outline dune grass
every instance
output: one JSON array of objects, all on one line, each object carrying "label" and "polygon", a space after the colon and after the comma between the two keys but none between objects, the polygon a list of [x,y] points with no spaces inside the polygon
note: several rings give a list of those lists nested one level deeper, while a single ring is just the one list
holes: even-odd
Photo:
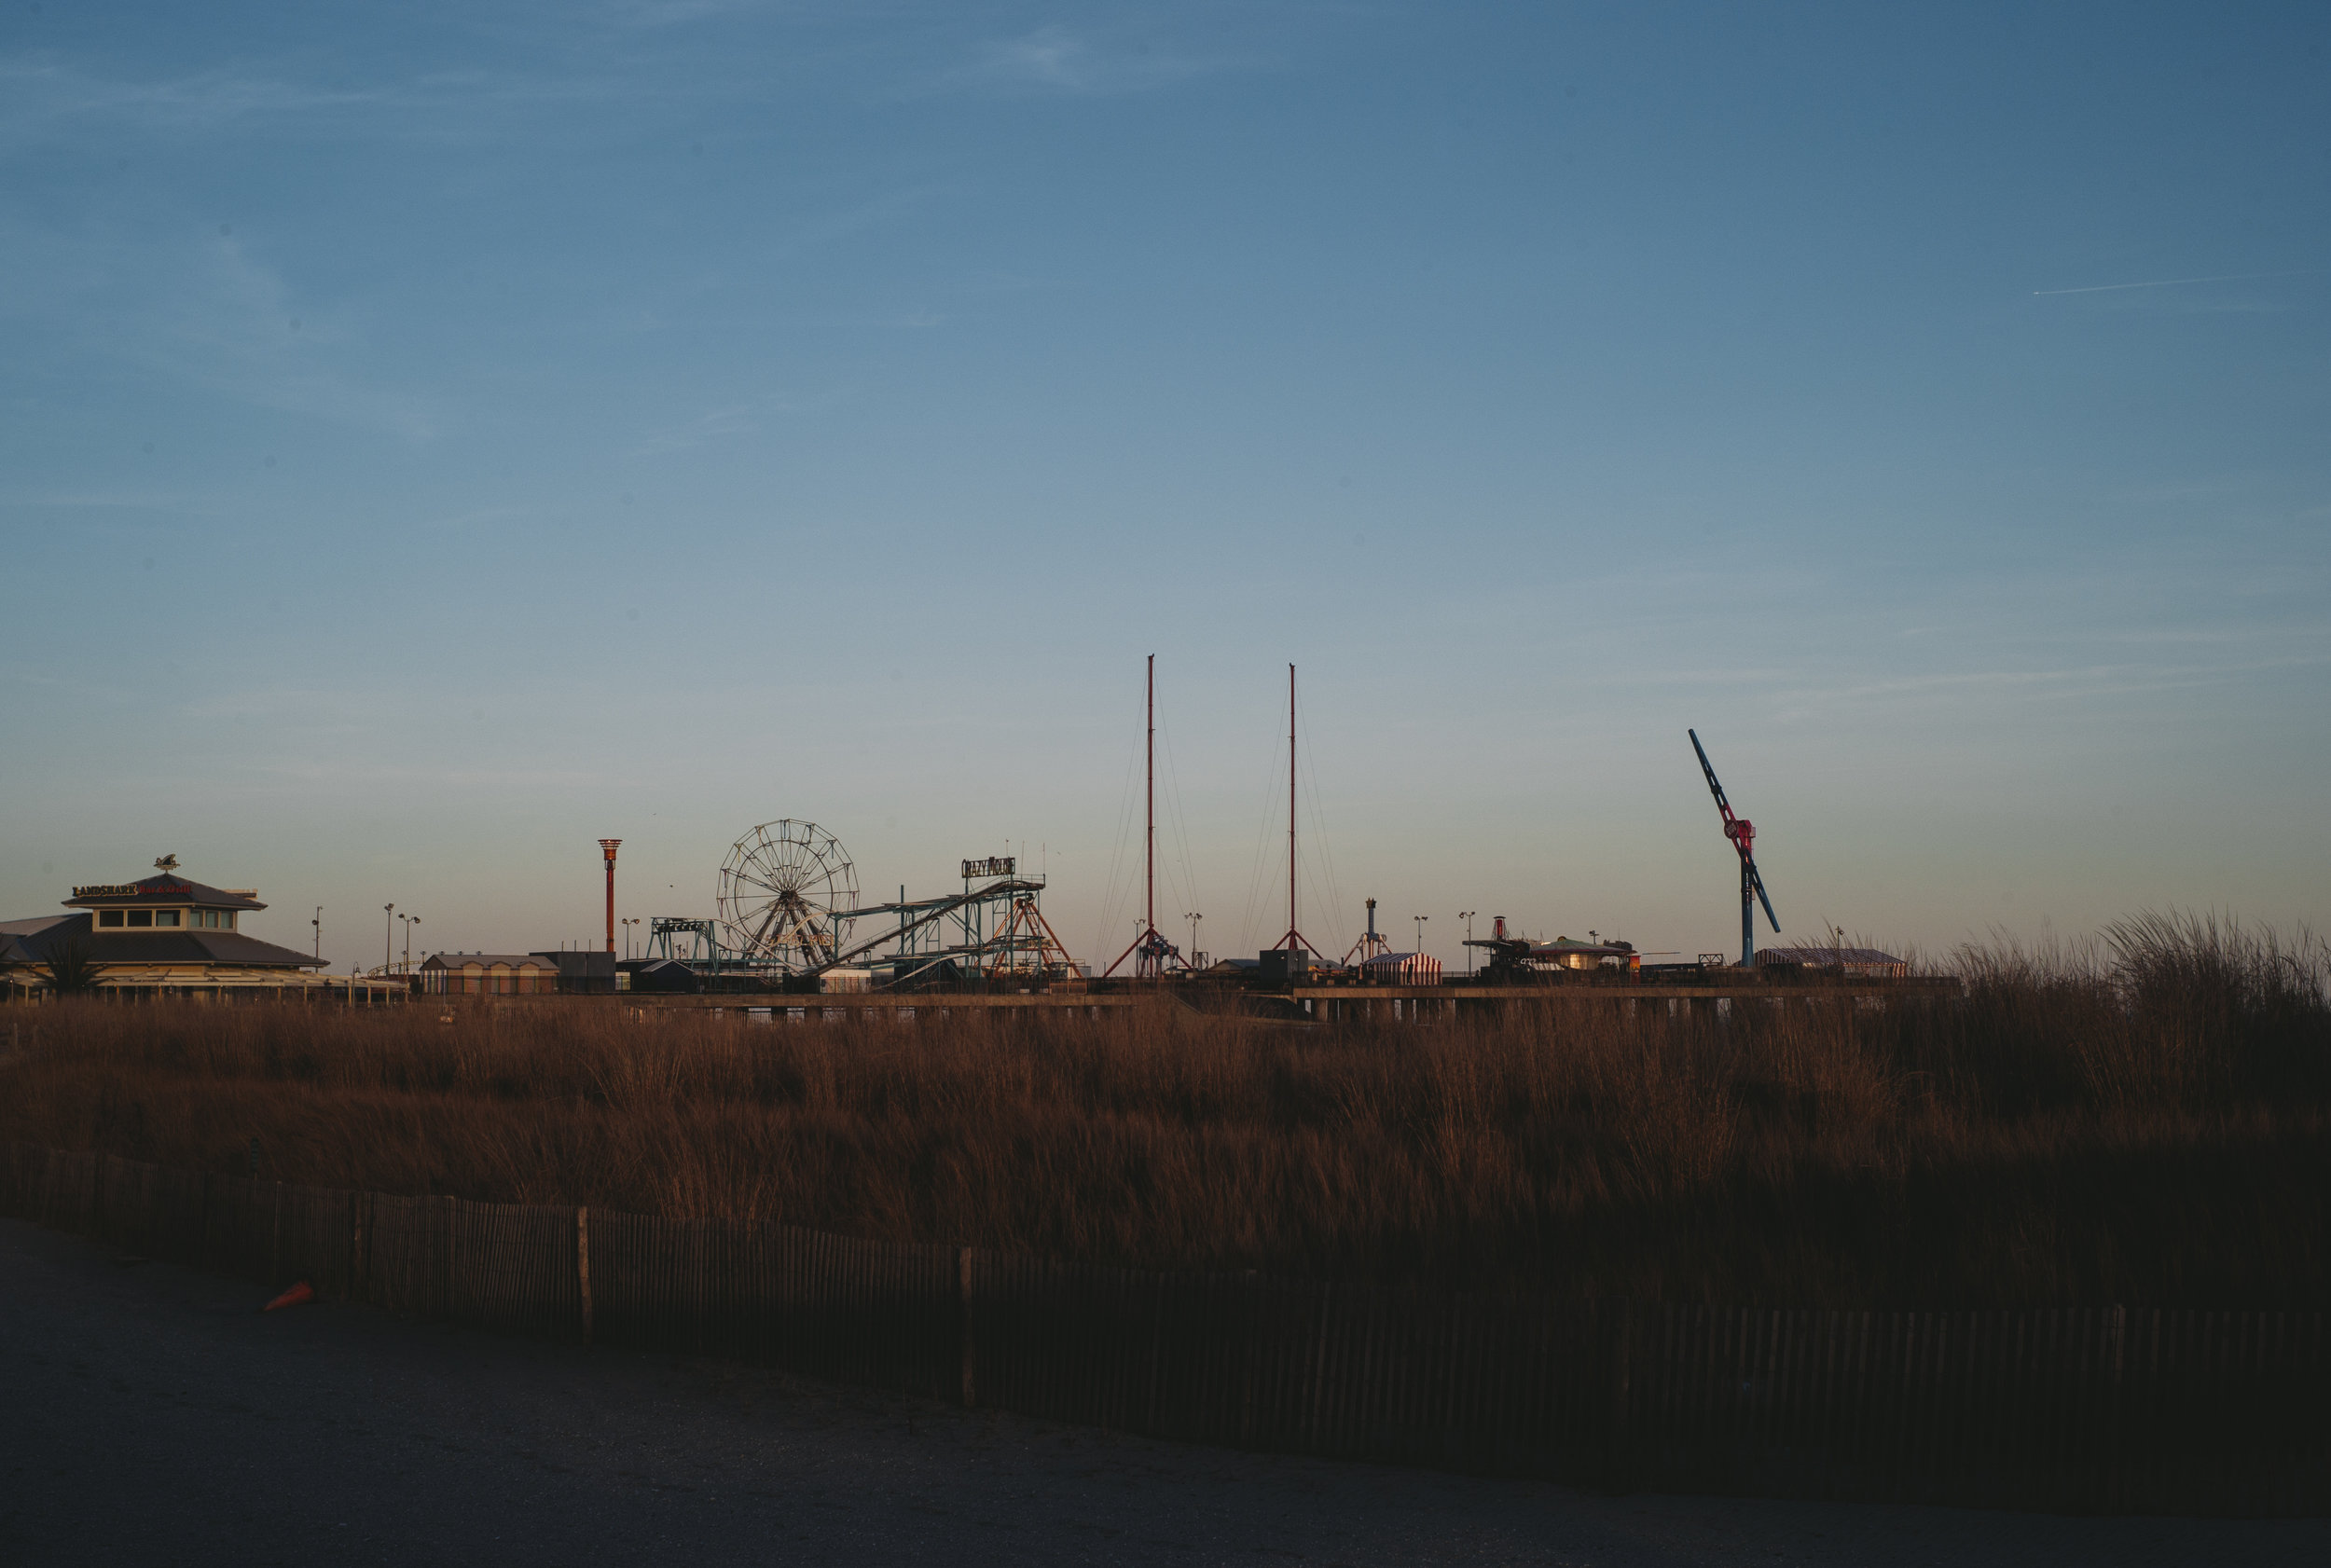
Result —
[{"label": "dune grass", "polygon": [[612,999],[432,1002],[372,1013],[273,1006],[56,1004],[6,1011],[25,1045],[0,1072],[0,1137],[108,1151],[169,1164],[240,1173],[256,1138],[262,1175],[308,1184],[780,1221],[858,1235],[946,1242],[1160,1267],[1248,1268],[1428,1285],[1744,1304],[1921,1307],[2111,1303],[2280,1308],[2331,1306],[2331,966],[2322,946],[2201,918],[2149,915],[2113,928],[2094,949],[1983,947],[1955,956],[1961,997],[1671,1016],[1660,1006],[1292,1029],[1162,1006],[1092,1017],[959,1013],[946,1020],[747,1023],[724,1014],[639,1013]]}]

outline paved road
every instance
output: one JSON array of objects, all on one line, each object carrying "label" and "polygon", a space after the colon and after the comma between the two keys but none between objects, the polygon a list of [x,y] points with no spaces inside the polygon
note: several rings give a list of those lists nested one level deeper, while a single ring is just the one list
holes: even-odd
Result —
[{"label": "paved road", "polygon": [[122,1263],[105,1247],[0,1220],[0,1564],[412,1564],[779,1563],[1529,1563],[1637,1568],[1759,1564],[2322,1564],[2331,1561],[2331,1523],[2090,1520],[1935,1509],[1582,1494],[1558,1487],[1183,1447],[844,1390],[717,1363],[546,1344],[401,1321],[369,1309],[324,1304],[259,1316],[260,1291],[156,1263]]}]

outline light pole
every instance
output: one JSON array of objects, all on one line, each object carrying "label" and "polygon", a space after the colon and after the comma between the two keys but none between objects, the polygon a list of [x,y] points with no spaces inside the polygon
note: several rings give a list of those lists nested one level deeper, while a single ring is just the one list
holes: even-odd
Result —
[{"label": "light pole", "polygon": [[1458,917],[1466,922],[1466,938],[1469,978],[1474,973],[1474,960],[1475,949],[1471,946],[1470,921],[1478,912],[1472,911],[1458,912]]},{"label": "light pole", "polygon": [[394,906],[393,902],[384,905],[384,960],[380,970],[385,976],[390,970],[393,959],[393,914]]},{"label": "light pole", "polygon": [[1417,932],[1416,939],[1416,953],[1419,958],[1423,956],[1422,934],[1422,926],[1429,917],[1423,915],[1416,915],[1412,917],[1416,926]]},{"label": "light pole", "polygon": [[402,972],[410,974],[411,956],[411,927],[419,923],[419,917],[407,915],[400,915],[396,918],[405,922],[407,926],[404,942],[404,955]]},{"label": "light pole", "polygon": [[316,906],[314,918],[310,921],[315,932],[315,946],[314,955],[316,958],[320,960],[320,927],[321,906]]},{"label": "light pole", "polygon": [[625,956],[627,962],[632,958],[633,934],[630,928],[641,923],[638,917],[624,917],[620,923],[625,927]]},{"label": "light pole", "polygon": [[1201,913],[1191,912],[1184,916],[1191,922],[1192,933],[1190,955],[1190,966],[1194,968],[1199,950],[1199,939],[1198,934],[1199,923],[1204,918]]}]

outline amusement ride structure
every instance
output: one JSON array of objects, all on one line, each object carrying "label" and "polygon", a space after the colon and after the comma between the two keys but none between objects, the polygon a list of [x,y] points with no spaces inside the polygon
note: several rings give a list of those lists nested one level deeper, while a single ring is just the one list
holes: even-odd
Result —
[{"label": "amusement ride structure", "polygon": [[[807,990],[836,970],[855,966],[876,989],[948,981],[990,981],[1013,975],[1045,981],[1075,975],[1078,970],[1040,910],[1044,876],[1023,874],[1014,856],[963,860],[961,892],[913,901],[862,904],[855,865],[832,833],[811,822],[787,818],[757,825],[736,842],[721,869],[714,920],[660,916],[650,920],[649,960],[679,964],[699,977],[723,977],[733,983]],[[879,922],[875,935],[852,941],[860,922]]]},{"label": "amusement ride structure", "polygon": [[[880,989],[1025,981],[1033,987],[1084,978],[1040,909],[1045,876],[1023,873],[1012,855],[961,860],[959,890],[931,898],[862,902],[856,867],[834,835],[811,821],[783,818],[756,825],[734,843],[720,870],[714,919],[660,916],[651,919],[646,963],[678,966],[698,980],[718,979],[723,989]],[[1266,983],[1299,981],[1315,958],[1331,971],[1365,968],[1389,952],[1369,898],[1366,932],[1334,966],[1299,927],[1297,667],[1288,665],[1287,929],[1249,968]],[[1156,769],[1155,654],[1151,654],[1145,672],[1146,768],[1142,913],[1136,939],[1102,972],[1107,979],[1130,964],[1129,979],[1158,980],[1193,972],[1192,962],[1156,923]],[[1502,915],[1486,941],[1470,937],[1469,915],[1466,948],[1488,952],[1488,980],[1511,980],[1553,970],[1637,969],[1644,955],[1624,942],[1532,941],[1509,932]],[[1774,932],[1781,930],[1755,859],[1753,823],[1735,814],[1696,731],[1687,731],[1739,864],[1743,968],[1756,965],[1754,913],[1760,905]],[[608,947],[613,948],[613,873],[618,840],[601,840],[610,887]],[[1189,913],[1194,949],[1199,915]]]},{"label": "amusement ride structure", "polygon": [[1722,819],[1722,832],[1737,851],[1741,871],[1740,890],[1743,949],[1740,962],[1743,969],[1753,968],[1756,962],[1754,943],[1754,909],[1760,902],[1775,934],[1780,928],[1753,857],[1754,828],[1751,820],[1736,817],[1695,730],[1687,730]]},{"label": "amusement ride structure", "polygon": [[1126,949],[1103,970],[1103,979],[1113,975],[1128,957],[1135,959],[1133,976],[1138,979],[1161,979],[1176,967],[1186,970],[1189,966],[1178,948],[1159,930],[1155,919],[1155,859],[1156,853],[1154,666],[1155,654],[1148,655],[1146,685],[1146,743],[1144,866],[1144,913],[1142,928]]},{"label": "amusement ride structure", "polygon": [[1307,952],[1325,960],[1325,956],[1300,932],[1297,915],[1297,849],[1296,688],[1296,667],[1291,662],[1288,667],[1289,715],[1288,930],[1273,946],[1291,954]]}]

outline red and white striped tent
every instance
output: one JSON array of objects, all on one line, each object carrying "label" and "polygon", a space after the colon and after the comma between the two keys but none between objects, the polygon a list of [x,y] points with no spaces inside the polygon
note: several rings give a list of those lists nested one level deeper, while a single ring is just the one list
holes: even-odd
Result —
[{"label": "red and white striped tent", "polygon": [[1385,983],[1430,985],[1441,983],[1442,966],[1440,960],[1424,953],[1386,953],[1365,961],[1362,967],[1365,977],[1372,982]]}]

